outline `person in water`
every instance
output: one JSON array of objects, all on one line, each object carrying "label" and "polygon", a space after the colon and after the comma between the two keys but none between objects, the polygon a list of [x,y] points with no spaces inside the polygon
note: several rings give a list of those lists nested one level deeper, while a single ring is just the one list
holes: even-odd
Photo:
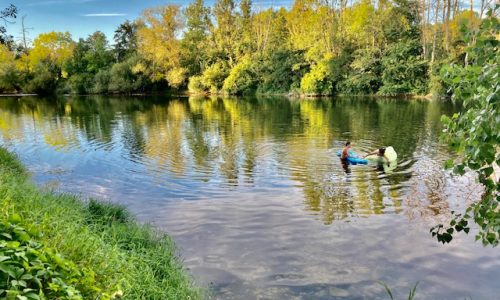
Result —
[{"label": "person in water", "polygon": [[365,157],[372,155],[376,155],[385,159],[389,167],[390,164],[389,160],[386,156],[385,154],[386,148],[379,148],[363,156],[363,158],[367,158]]},{"label": "person in water", "polygon": [[346,160],[347,159],[349,155],[349,151],[351,148],[351,142],[349,141],[348,140],[345,144],[345,145],[342,150],[341,158],[342,160]]}]

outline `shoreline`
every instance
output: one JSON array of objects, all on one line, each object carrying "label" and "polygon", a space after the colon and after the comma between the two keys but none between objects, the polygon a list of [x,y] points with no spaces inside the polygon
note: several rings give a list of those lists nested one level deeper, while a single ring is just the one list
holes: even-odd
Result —
[{"label": "shoreline", "polygon": [[[393,95],[363,94],[341,94],[321,95],[309,94],[287,93],[269,93],[261,94],[259,93],[243,95],[235,95],[223,93],[191,93],[187,91],[183,91],[179,93],[145,93],[115,94],[111,93],[99,94],[55,94],[52,96],[61,97],[68,97],[72,96],[87,97],[91,96],[126,97],[168,96],[175,97],[255,97],[286,97],[290,99],[303,99],[310,100],[326,98],[343,97],[352,97],[381,98],[389,98],[411,100],[416,99],[433,100],[442,98],[446,98],[446,96],[441,96],[432,94],[420,95],[407,94]],[[43,97],[48,95],[28,94],[23,93],[17,94],[7,93],[9,94],[0,94],[0,97],[27,97],[31,96],[36,97]]]},{"label": "shoreline", "polygon": [[[91,199],[87,200],[75,195],[59,193],[35,186],[25,168],[16,156],[0,146],[0,220],[7,230],[14,227],[14,233],[24,229],[27,234],[20,235],[16,241],[15,234],[2,235],[0,243],[6,242],[10,245],[23,245],[29,249],[30,245],[38,245],[41,257],[45,259],[48,270],[55,270],[59,277],[53,278],[54,274],[37,279],[41,283],[31,282],[27,275],[25,285],[48,298],[64,298],[72,293],[77,296],[70,299],[115,299],[119,298],[134,299],[150,298],[163,299],[203,299],[204,290],[195,285],[193,278],[183,266],[177,249],[169,236],[149,226],[138,223],[123,206]],[[21,296],[27,296],[21,286],[12,285],[0,291],[0,298],[4,298],[6,290]],[[55,281],[62,282],[57,291],[52,290]],[[14,266],[16,257],[12,256],[6,260]],[[31,268],[22,271],[29,274]],[[3,251],[3,261],[7,257]]]}]

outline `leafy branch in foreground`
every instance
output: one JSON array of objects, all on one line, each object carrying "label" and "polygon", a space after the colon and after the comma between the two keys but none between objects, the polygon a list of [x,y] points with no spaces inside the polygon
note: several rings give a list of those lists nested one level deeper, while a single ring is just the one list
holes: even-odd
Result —
[{"label": "leafy branch in foreground", "polygon": [[470,44],[467,50],[466,62],[464,66],[451,65],[442,69],[442,75],[445,81],[450,85],[453,92],[453,100],[463,102],[463,112],[454,114],[451,118],[443,115],[442,120],[445,128],[442,137],[452,150],[461,155],[458,163],[451,160],[447,161],[445,166],[449,169],[453,167],[453,174],[463,175],[467,169],[473,170],[477,175],[479,183],[483,186],[484,190],[480,200],[470,205],[463,214],[453,213],[452,221],[446,226],[439,224],[431,229],[431,233],[444,243],[451,242],[453,233],[463,231],[468,233],[470,229],[469,219],[473,219],[480,229],[475,240],[481,240],[484,245],[498,246],[500,234],[500,184],[494,170],[500,165],[500,114],[499,110],[500,94],[500,63],[499,42],[500,24],[495,12],[499,10],[500,5],[489,11],[486,19],[484,19],[478,32],[469,32],[466,42]]}]

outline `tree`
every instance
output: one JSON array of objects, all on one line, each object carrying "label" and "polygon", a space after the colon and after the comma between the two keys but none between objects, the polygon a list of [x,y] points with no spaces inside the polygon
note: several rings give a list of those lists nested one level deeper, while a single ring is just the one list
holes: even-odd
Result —
[{"label": "tree", "polygon": [[207,66],[209,58],[207,54],[208,50],[208,43],[209,31],[212,25],[210,18],[210,9],[204,6],[203,0],[196,0],[184,10],[184,14],[186,21],[186,30],[182,39],[181,44],[182,51],[181,62],[182,66],[188,70],[188,75],[191,76],[200,74]]},{"label": "tree", "polygon": [[427,63],[421,59],[421,45],[419,39],[409,39],[389,45],[381,59],[382,73],[381,71],[382,82],[382,86],[379,91],[379,94],[386,95],[417,94],[425,93],[427,88]]},{"label": "tree", "polygon": [[231,67],[236,63],[237,53],[238,33],[236,21],[235,4],[233,0],[217,0],[213,9],[213,15],[216,21],[217,27],[213,28],[212,34],[215,51],[213,55],[218,59],[227,61]]},{"label": "tree", "polygon": [[137,37],[138,23],[127,20],[124,23],[120,24],[118,28],[115,30],[114,39],[115,44],[114,49],[116,61],[120,62],[124,60],[128,57],[136,53],[137,49]]},{"label": "tree", "polygon": [[30,66],[31,68],[35,68],[39,63],[49,62],[60,71],[64,62],[72,56],[75,45],[69,32],[50,32],[48,33],[40,34],[34,41],[33,48],[29,54]]},{"label": "tree", "polygon": [[19,86],[20,80],[18,71],[16,67],[15,60],[15,54],[11,51],[9,49],[6,45],[0,44],[0,92],[5,92],[3,91],[10,92],[15,91]]},{"label": "tree", "polygon": [[80,39],[74,49],[73,54],[65,63],[64,68],[69,78],[70,87],[72,92],[77,94],[92,93],[100,93],[107,92],[108,73],[107,72],[111,66],[113,61],[112,51],[110,50],[106,36],[101,31],[97,31],[84,39]]},{"label": "tree", "polygon": [[[448,226],[439,225],[431,229],[432,235],[437,237],[440,242],[451,242],[453,233],[463,231],[468,233],[471,227],[469,223],[471,219],[478,225],[479,231],[476,236],[476,240],[481,240],[484,245],[498,245],[500,238],[500,182],[495,170],[500,164],[500,153],[499,149],[500,135],[500,83],[498,79],[500,75],[500,54],[498,37],[500,33],[500,23],[492,9],[483,21],[477,34],[473,31],[469,33],[466,40],[470,45],[467,50],[468,58],[468,63],[456,64],[444,67],[442,73],[444,79],[452,88],[454,101],[460,101],[464,108],[463,112],[454,114],[451,118],[443,116],[442,120],[444,124],[443,139],[450,147],[460,155],[460,159],[447,161],[446,166],[453,169],[453,173],[463,175],[467,169],[473,170],[477,175],[479,183],[484,187],[484,191],[479,201],[470,205],[463,214],[456,213]],[[495,11],[500,7],[496,6]]]},{"label": "tree", "polygon": [[151,78],[153,82],[166,79],[170,86],[177,88],[184,83],[186,70],[181,65],[181,47],[180,42],[177,38],[182,29],[182,24],[179,6],[173,5],[144,10],[141,19],[142,25],[138,32],[138,47],[140,55],[152,63],[152,67]]},{"label": "tree", "polygon": [[[87,50],[84,56],[84,60],[87,62],[86,71],[90,73],[95,74],[102,69],[107,68],[111,65],[113,58],[112,53],[109,49],[108,41],[104,33],[100,31],[96,31],[86,39],[85,43],[87,44]],[[75,59],[82,59],[79,57],[75,57]]]},{"label": "tree", "polygon": [[[17,7],[11,4],[11,5],[4,9],[0,11],[0,19],[4,21],[5,23],[9,23],[11,24],[13,23],[12,19],[14,19],[17,17],[18,11]],[[7,34],[7,30],[5,26],[0,26],[0,44],[7,45],[11,45],[13,42],[13,38],[12,36]]]}]

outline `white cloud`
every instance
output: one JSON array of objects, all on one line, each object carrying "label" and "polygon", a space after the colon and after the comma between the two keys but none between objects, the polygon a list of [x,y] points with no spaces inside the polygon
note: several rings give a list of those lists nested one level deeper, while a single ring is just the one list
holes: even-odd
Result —
[{"label": "white cloud", "polygon": [[114,17],[121,16],[125,16],[128,14],[120,13],[92,13],[90,14],[85,14],[82,16],[87,17]]},{"label": "white cloud", "polygon": [[43,6],[47,5],[64,4],[82,4],[84,3],[98,1],[96,0],[41,0],[43,1],[38,1],[26,4],[26,6]]}]

